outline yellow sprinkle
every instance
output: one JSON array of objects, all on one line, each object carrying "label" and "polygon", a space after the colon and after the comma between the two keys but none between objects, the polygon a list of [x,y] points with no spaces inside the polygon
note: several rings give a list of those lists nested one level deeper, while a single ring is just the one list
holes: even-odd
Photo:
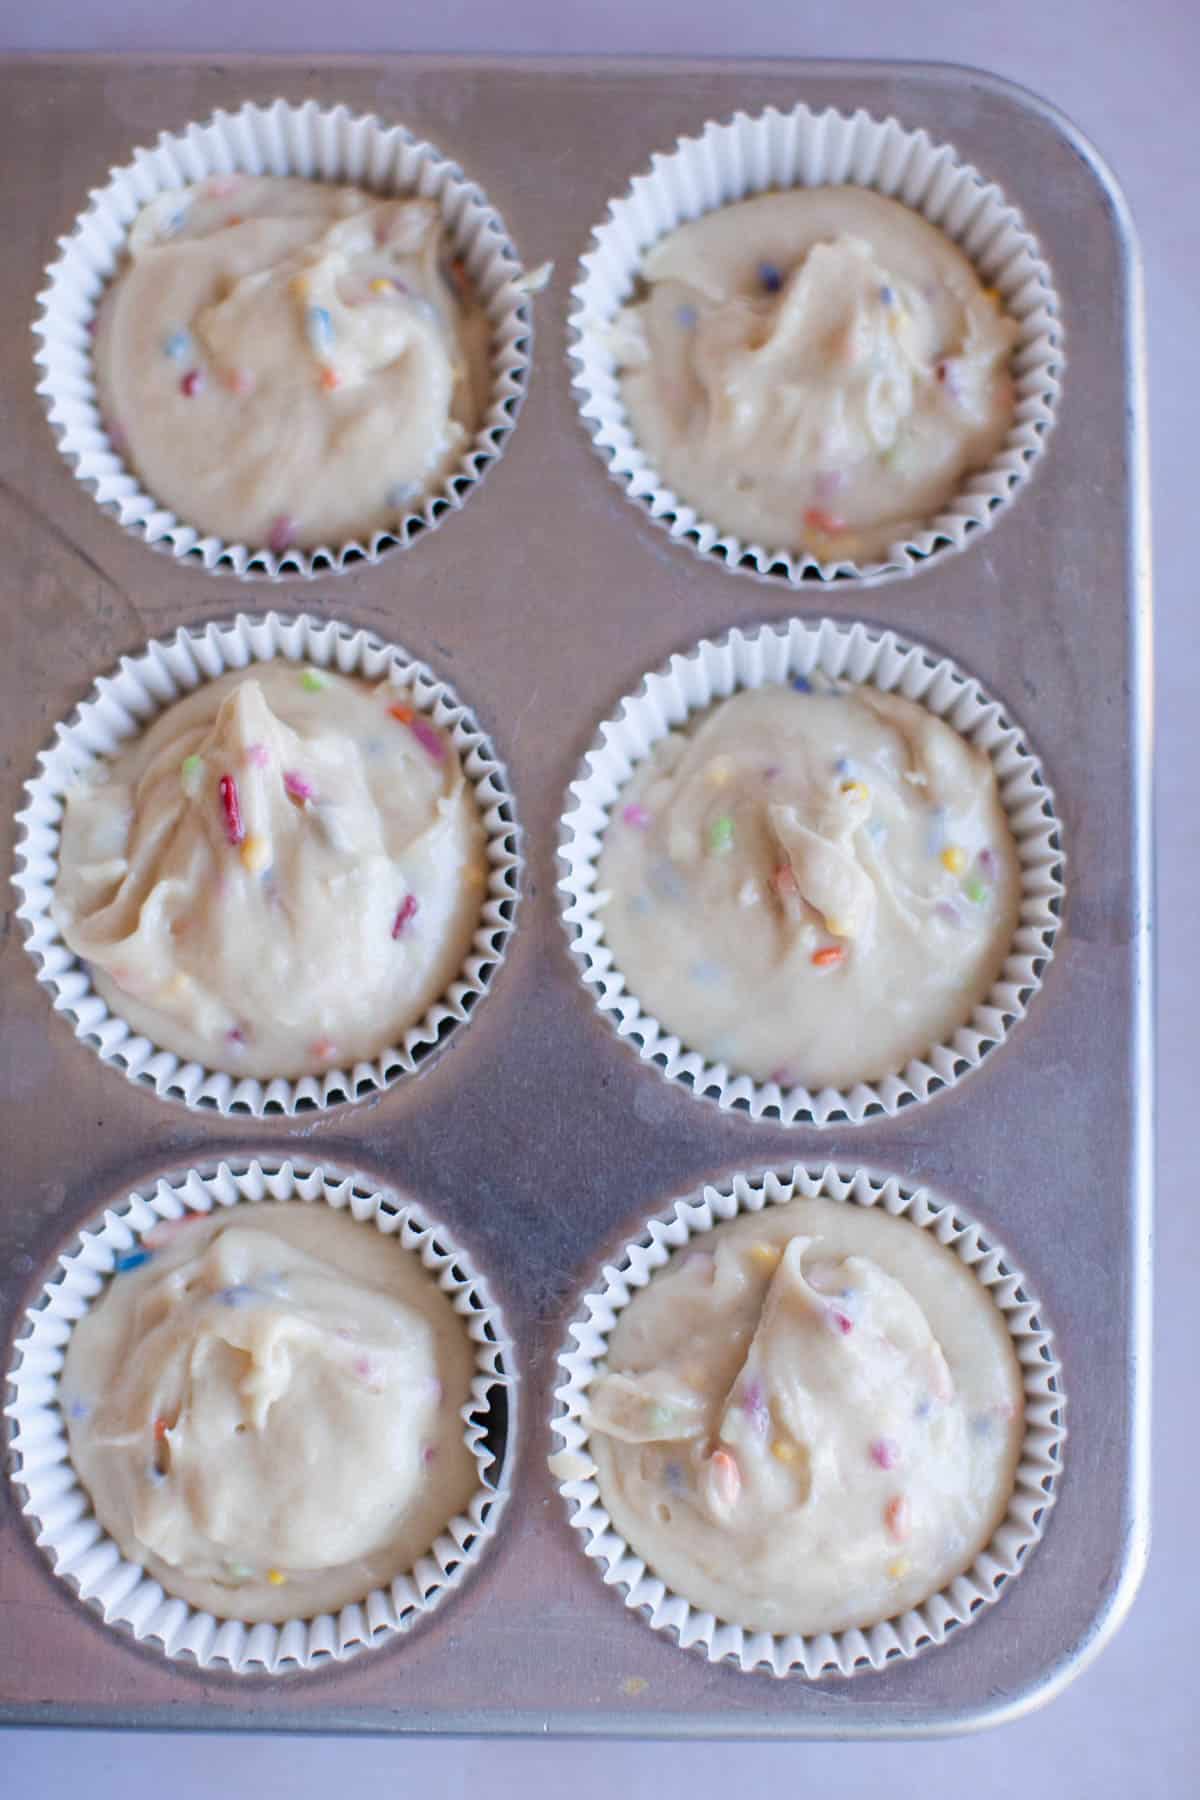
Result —
[{"label": "yellow sprinkle", "polygon": [[280,1586],[285,1584],[287,1577],[282,1571],[273,1568],[267,1572],[267,1579],[270,1585],[275,1586]]},{"label": "yellow sprinkle", "polygon": [[292,285],[294,294],[301,299],[306,299],[310,292],[310,280],[308,276],[302,274],[295,277]]},{"label": "yellow sprinkle", "polygon": [[182,998],[191,992],[193,985],[192,979],[183,971],[176,974],[168,984],[164,991],[166,996],[170,998]]},{"label": "yellow sprinkle", "polygon": [[386,294],[393,291],[393,284],[386,278],[379,277],[372,280],[369,285],[372,292],[378,294]]},{"label": "yellow sprinkle", "polygon": [[833,919],[826,917],[825,922],[827,931],[833,936],[841,938],[849,937],[853,935],[846,921]]},{"label": "yellow sprinkle", "polygon": [[907,1574],[911,1565],[908,1558],[901,1556],[893,1560],[887,1567],[886,1573],[890,1579],[898,1581]]},{"label": "yellow sprinkle", "polygon": [[857,780],[848,780],[842,783],[841,792],[848,797],[865,803],[869,797],[869,791],[865,784]]},{"label": "yellow sprinkle", "polygon": [[792,1442],[784,1439],[776,1439],[771,1446],[771,1452],[776,1459],[785,1464],[794,1464],[798,1459],[798,1450]]},{"label": "yellow sprinkle", "polygon": [[732,769],[729,759],[725,757],[718,757],[709,764],[706,773],[707,779],[713,786],[722,787],[728,784],[732,777]]},{"label": "yellow sprinkle", "polygon": [[963,850],[957,846],[950,846],[942,851],[940,859],[944,868],[953,875],[960,875],[966,868],[966,856]]},{"label": "yellow sprinkle", "polygon": [[992,286],[982,290],[984,300],[985,299],[998,309],[1002,304],[1002,298],[998,290]]},{"label": "yellow sprinkle", "polygon": [[764,1271],[773,1272],[778,1265],[781,1257],[781,1252],[777,1247],[764,1243],[757,1243],[751,1247],[750,1254],[752,1260]]},{"label": "yellow sprinkle", "polygon": [[249,872],[257,874],[269,867],[272,859],[270,847],[266,839],[259,835],[251,834],[246,837],[241,847],[240,855],[243,865]]},{"label": "yellow sprinkle", "polygon": [[622,1693],[631,1698],[636,1697],[647,1690],[648,1684],[645,1679],[637,1676],[632,1676],[625,1679],[622,1683]]}]

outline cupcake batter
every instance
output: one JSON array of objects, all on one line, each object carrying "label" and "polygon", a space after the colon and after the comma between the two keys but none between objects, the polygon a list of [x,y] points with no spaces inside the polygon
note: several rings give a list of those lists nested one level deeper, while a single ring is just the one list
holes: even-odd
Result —
[{"label": "cupcake batter", "polygon": [[684,1046],[762,1082],[816,1090],[882,1079],[951,1037],[994,983],[1011,943],[1018,913],[1019,863],[988,759],[922,706],[867,686],[823,693],[802,677],[791,687],[766,687],[739,693],[659,742],[614,804],[597,868],[604,935],[629,990]]},{"label": "cupcake batter", "polygon": [[304,1618],[359,1600],[413,1566],[454,1516],[465,1511],[479,1480],[459,1412],[468,1400],[475,1359],[463,1324],[416,1256],[376,1230],[322,1204],[246,1204],[152,1233],[72,1332],[60,1385],[72,1461],[104,1530],[170,1593],[217,1616],[253,1621]]},{"label": "cupcake batter", "polygon": [[748,1630],[807,1634],[870,1626],[924,1601],[969,1566],[1003,1517],[1014,1481],[1023,1427],[1021,1375],[1002,1316],[967,1268],[928,1232],[873,1208],[821,1199],[794,1202],[725,1224],[678,1252],[618,1316],[606,1367],[589,1392],[590,1445],[602,1500],[617,1529],[667,1586],[698,1608]]},{"label": "cupcake batter", "polygon": [[171,706],[139,737],[67,796],[54,914],[66,943],[90,964],[94,985],[112,1009],[153,1042],[210,1068],[266,1079],[352,1066],[396,1044],[450,986],[467,957],[486,887],[485,838],[473,793],[451,741],[394,689],[276,660],[224,675]]},{"label": "cupcake batter", "polygon": [[424,198],[391,199],[314,181],[229,175],[160,195],[143,210],[130,233],[128,261],[102,307],[96,343],[97,389],[115,441],[154,499],[202,532],[254,547],[333,546],[392,527],[444,481],[476,431],[486,401],[488,328],[458,265],[450,261],[438,207]]},{"label": "cupcake batter", "polygon": [[981,288],[970,263],[946,236],[913,211],[863,188],[847,186],[772,193],[709,213],[666,236],[644,257],[641,296],[617,317],[614,347],[632,430],[664,485],[722,531],[768,548],[810,552],[821,560],[875,558],[922,527],[961,489],[966,474],[987,464],[1004,442],[1015,406],[1007,363],[1018,327]]}]

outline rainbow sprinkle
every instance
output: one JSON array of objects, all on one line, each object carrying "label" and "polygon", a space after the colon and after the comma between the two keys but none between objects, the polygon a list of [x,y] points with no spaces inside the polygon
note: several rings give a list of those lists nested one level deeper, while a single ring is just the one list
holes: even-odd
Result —
[{"label": "rainbow sprinkle", "polygon": [[191,398],[201,391],[204,385],[203,373],[197,369],[191,369],[182,378],[180,384],[180,390],[184,397]]},{"label": "rainbow sprinkle", "polygon": [[114,1263],[114,1274],[122,1274],[131,1271],[145,1264],[151,1260],[152,1252],[144,1249],[138,1249],[126,1253],[116,1259]]},{"label": "rainbow sprinkle", "polygon": [[402,902],[395,916],[391,931],[392,940],[398,939],[407,925],[417,913],[419,904],[415,896],[409,893]]},{"label": "rainbow sprinkle", "polygon": [[826,1309],[826,1321],[830,1329],[842,1336],[848,1336],[854,1329],[854,1323],[847,1313],[836,1307],[831,1306]]},{"label": "rainbow sprinkle", "polygon": [[442,762],[445,757],[445,745],[436,730],[424,719],[419,715],[414,715],[408,723],[409,729],[420,745],[435,762]]},{"label": "rainbow sprinkle", "polygon": [[783,287],[783,275],[777,266],[765,260],[758,267],[758,279],[764,290],[768,293],[777,293]]},{"label": "rainbow sprinkle", "polygon": [[181,362],[186,360],[190,352],[192,340],[189,333],[184,329],[179,329],[169,335],[164,342],[163,346],[164,354],[173,361]]},{"label": "rainbow sprinkle", "polygon": [[884,1511],[884,1523],[886,1531],[897,1542],[906,1542],[911,1530],[911,1509],[905,1496],[894,1496],[886,1505]]},{"label": "rainbow sprinkle", "polygon": [[294,543],[297,531],[296,521],[288,515],[280,515],[272,524],[268,537],[268,549],[277,554],[282,554]]},{"label": "rainbow sprinkle", "polygon": [[695,307],[686,303],[678,306],[676,312],[676,318],[679,325],[686,330],[694,328],[697,322],[698,315]]},{"label": "rainbow sprinkle", "polygon": [[328,347],[333,338],[333,324],[331,316],[327,309],[321,306],[311,306],[307,313],[307,329],[310,343],[315,350],[321,351]]},{"label": "rainbow sprinkle", "polygon": [[882,1438],[874,1441],[870,1446],[869,1453],[871,1461],[879,1468],[889,1470],[895,1467],[900,1459],[900,1448],[894,1439]]},{"label": "rainbow sprinkle", "polygon": [[786,1465],[793,1465],[799,1460],[800,1454],[799,1450],[791,1441],[784,1439],[776,1439],[771,1446],[771,1453],[777,1460]]},{"label": "rainbow sprinkle", "polygon": [[308,692],[313,693],[321,691],[328,685],[327,678],[316,670],[307,669],[301,674],[300,682],[303,689]]},{"label": "rainbow sprinkle", "polygon": [[651,823],[651,816],[645,807],[638,803],[634,802],[625,806],[621,815],[624,823],[635,829],[643,830],[648,828]]},{"label": "rainbow sprinkle", "polygon": [[835,966],[843,961],[846,953],[842,946],[826,946],[814,952],[811,959],[812,964],[820,969]]},{"label": "rainbow sprinkle", "polygon": [[236,847],[242,843],[245,836],[236,781],[231,775],[225,774],[220,777],[218,791],[224,815],[228,840],[231,845]]},{"label": "rainbow sprinkle", "polygon": [[315,790],[305,778],[295,771],[286,771],[282,774],[285,791],[290,798],[301,803],[305,803],[313,799]]},{"label": "rainbow sprinkle", "polygon": [[966,867],[966,855],[962,848],[952,844],[941,851],[940,858],[943,867],[951,874],[955,876],[961,875]]},{"label": "rainbow sprinkle", "polygon": [[734,821],[729,815],[722,815],[713,821],[709,833],[709,847],[713,854],[720,855],[728,854],[734,847]]},{"label": "rainbow sprinkle", "polygon": [[810,694],[812,691],[812,686],[808,678],[802,675],[793,677],[791,684],[794,691],[803,694]]},{"label": "rainbow sprinkle", "polygon": [[190,799],[196,798],[202,786],[204,775],[204,763],[201,757],[193,754],[184,759],[180,768],[180,776],[181,786],[186,797]]},{"label": "rainbow sprinkle", "polygon": [[741,1475],[735,1458],[726,1450],[717,1450],[712,1455],[710,1464],[715,1492],[718,1499],[723,1506],[731,1508],[736,1504],[741,1490]]},{"label": "rainbow sprinkle", "polygon": [[283,1572],[276,1568],[268,1569],[266,1578],[269,1584],[273,1586],[280,1586],[286,1583],[287,1577]]},{"label": "rainbow sprinkle", "polygon": [[251,834],[245,837],[241,845],[240,856],[244,867],[252,874],[262,874],[271,864],[273,859],[269,843],[262,835]]},{"label": "rainbow sprinkle", "polygon": [[988,897],[988,891],[985,885],[977,879],[973,879],[964,884],[964,891],[968,900],[975,905],[982,905]]}]

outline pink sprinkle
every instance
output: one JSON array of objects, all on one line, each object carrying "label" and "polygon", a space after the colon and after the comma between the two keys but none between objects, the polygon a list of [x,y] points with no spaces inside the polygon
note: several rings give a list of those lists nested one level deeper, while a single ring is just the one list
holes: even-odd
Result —
[{"label": "pink sprinkle", "polygon": [[423,1462],[427,1467],[435,1461],[437,1453],[436,1447],[432,1445],[428,1445],[423,1448],[422,1455]]},{"label": "pink sprinkle", "polygon": [[900,1460],[900,1449],[896,1441],[886,1438],[882,1438],[873,1442],[870,1447],[870,1458],[877,1467],[887,1470],[894,1468]]},{"label": "pink sprinkle", "polygon": [[264,744],[256,743],[248,746],[246,753],[247,761],[253,766],[260,768],[268,767],[270,763],[270,753]]},{"label": "pink sprinkle", "polygon": [[240,1049],[246,1042],[246,1033],[239,1027],[233,1027],[226,1033],[226,1040],[230,1045]]},{"label": "pink sprinkle", "polygon": [[772,1072],[769,1077],[769,1081],[780,1087],[781,1089],[791,1087],[794,1079],[790,1070],[785,1066],[781,1066]]},{"label": "pink sprinkle", "polygon": [[283,779],[285,790],[289,797],[302,803],[311,800],[314,794],[314,789],[303,776],[293,771],[286,771],[283,775]]},{"label": "pink sprinkle", "polygon": [[221,777],[218,785],[220,798],[224,814],[228,839],[230,845],[237,846],[243,842],[245,835],[237,786],[233,777],[226,774]]},{"label": "pink sprinkle", "polygon": [[853,1321],[846,1313],[835,1307],[829,1307],[826,1315],[830,1328],[845,1336],[850,1334],[854,1328]]},{"label": "pink sprinkle", "polygon": [[370,1378],[372,1372],[370,1363],[366,1357],[358,1357],[353,1364],[353,1372],[361,1379],[366,1380]]},{"label": "pink sprinkle", "polygon": [[996,858],[994,853],[990,848],[986,847],[980,850],[978,859],[980,866],[984,873],[990,877],[996,873]]},{"label": "pink sprinkle", "polygon": [[761,1383],[752,1380],[744,1390],[742,1400],[742,1409],[752,1421],[759,1434],[766,1434],[770,1421],[770,1417]]},{"label": "pink sprinkle", "polygon": [[439,762],[445,758],[445,746],[439,734],[418,714],[408,721],[408,727],[421,746],[434,761]]},{"label": "pink sprinkle", "polygon": [[185,397],[193,397],[203,389],[204,381],[202,371],[195,369],[191,369],[183,376],[180,383],[180,390]]},{"label": "pink sprinkle", "polygon": [[415,896],[411,893],[406,896],[397,913],[394,920],[391,933],[393,940],[399,938],[405,927],[418,911],[418,902]]},{"label": "pink sprinkle", "polygon": [[268,546],[273,552],[280,554],[290,547],[295,540],[297,529],[296,521],[288,515],[280,515],[273,524],[268,537]]},{"label": "pink sprinkle", "polygon": [[631,827],[638,829],[645,829],[651,824],[651,817],[647,810],[641,805],[637,803],[630,803],[623,809],[622,816],[624,822]]}]

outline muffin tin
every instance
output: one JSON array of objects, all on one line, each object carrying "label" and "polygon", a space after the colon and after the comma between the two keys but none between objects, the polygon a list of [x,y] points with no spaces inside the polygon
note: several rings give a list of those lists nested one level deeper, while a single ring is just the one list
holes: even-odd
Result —
[{"label": "muffin tin", "polygon": [[[455,1596],[397,1645],[304,1675],[261,1676],[172,1662],[108,1628],[57,1579],[0,1481],[0,1722],[283,1729],[846,1737],[940,1732],[1010,1716],[1059,1689],[1115,1628],[1132,1597],[1145,1555],[1150,1166],[1148,588],[1138,273],[1123,201],[1088,145],[1042,103],[984,75],[915,65],[378,59],[329,62],[78,59],[0,63],[0,153],[24,171],[0,282],[6,318],[32,320],[42,272],[92,187],[137,144],[253,98],[343,104],[428,137],[487,188],[527,269],[554,260],[551,286],[536,300],[529,395],[508,445],[470,506],[404,555],[284,591],[158,558],[108,520],[63,465],[37,399],[28,343],[10,333],[0,354],[6,432],[0,493],[10,634],[4,710],[4,817],[12,824],[40,748],[101,673],[154,638],[267,604],[372,629],[446,675],[496,748],[521,818],[525,864],[518,926],[484,1004],[409,1081],[380,1096],[297,1119],[231,1119],[169,1105],[104,1068],[53,1014],[13,919],[5,941],[7,1182],[0,1200],[0,1339],[5,1355],[62,1248],[131,1190],[190,1168],[299,1156],[352,1171],[443,1221],[494,1292],[510,1331],[517,1404],[507,1450],[512,1494],[490,1551]],[[923,1187],[1009,1247],[1044,1302],[1070,1399],[1069,1441],[1049,1530],[1001,1602],[927,1653],[852,1676],[777,1679],[689,1655],[622,1605],[582,1553],[547,1466],[562,1345],[601,1269],[676,1199],[744,1173],[832,1164]],[[925,645],[977,678],[1020,728],[1048,774],[1068,860],[1055,954],[1029,1015],[966,1082],[887,1116],[793,1127],[704,1104],[639,1061],[599,1015],[572,960],[560,914],[558,840],[569,786],[600,723],[648,671],[707,635],[823,613]],[[1061,301],[1068,357],[1054,435],[1030,483],[985,536],[900,583],[785,587],[695,556],[632,507],[601,467],[578,413],[567,355],[569,294],[592,228],[652,155],[715,119],[801,101],[923,127],[1000,185],[1037,235]]]}]

